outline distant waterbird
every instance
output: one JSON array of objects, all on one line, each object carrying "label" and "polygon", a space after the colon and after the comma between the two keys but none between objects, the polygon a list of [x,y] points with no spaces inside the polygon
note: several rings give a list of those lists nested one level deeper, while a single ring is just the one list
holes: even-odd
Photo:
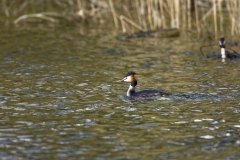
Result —
[{"label": "distant waterbird", "polygon": [[203,46],[200,47],[200,50],[203,56],[208,58],[218,59],[222,59],[223,62],[225,62],[225,59],[238,59],[240,58],[240,54],[233,50],[234,49],[228,48],[227,49],[232,51],[233,52],[227,51],[226,50],[226,44],[225,39],[226,38],[222,37],[219,39],[220,53],[219,52],[215,53],[217,52],[213,52],[211,56],[206,55],[206,57],[205,54],[203,52],[202,48],[207,47],[213,46],[217,44],[214,44]]}]

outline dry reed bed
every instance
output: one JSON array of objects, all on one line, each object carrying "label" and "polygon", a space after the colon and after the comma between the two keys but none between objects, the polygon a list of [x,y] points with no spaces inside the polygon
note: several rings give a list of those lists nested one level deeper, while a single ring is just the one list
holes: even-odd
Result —
[{"label": "dry reed bed", "polygon": [[182,30],[188,30],[195,31],[200,35],[204,32],[212,33],[216,36],[231,32],[231,35],[239,35],[240,29],[240,0],[87,0],[54,0],[50,1],[46,0],[38,1],[40,0],[18,0],[14,1],[2,0],[1,5],[5,16],[4,20],[12,20],[16,24],[28,20],[32,20],[36,19],[50,22],[54,24],[64,20],[68,22],[72,22],[77,25],[80,26],[84,24],[96,23],[105,25],[113,22],[116,29],[120,29],[124,32],[129,32],[155,30],[161,28],[176,28]]}]

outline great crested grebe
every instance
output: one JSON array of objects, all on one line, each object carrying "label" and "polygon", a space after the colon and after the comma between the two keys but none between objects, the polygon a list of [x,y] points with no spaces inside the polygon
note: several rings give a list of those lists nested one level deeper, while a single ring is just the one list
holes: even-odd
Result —
[{"label": "great crested grebe", "polygon": [[225,50],[225,38],[223,37],[219,39],[219,45],[221,49],[221,58],[224,59],[226,58],[231,59],[235,59],[240,58],[240,55],[236,52],[233,50],[232,49],[233,53],[231,53]]},{"label": "great crested grebe", "polygon": [[[235,51],[230,48],[227,49],[233,51],[233,52],[226,51],[225,42],[225,38],[223,37],[222,36],[219,40],[219,45],[221,50],[220,54],[219,52],[214,52],[213,51],[212,56],[206,56],[208,58],[218,59],[222,59],[222,61],[225,61],[225,59],[236,59],[240,58],[240,54],[239,54]],[[212,44],[214,45],[209,45],[200,47],[200,50],[203,56],[205,56],[203,52],[202,49],[203,47],[207,47],[212,46],[217,44]]]},{"label": "great crested grebe", "polygon": [[119,82],[130,82],[130,84],[129,88],[127,92],[127,96],[132,98],[135,99],[153,99],[153,98],[169,96],[172,94],[164,92],[157,90],[144,90],[137,92],[135,92],[135,88],[137,84],[137,81],[134,75],[137,73],[133,72],[128,72],[127,75],[122,78],[123,79],[116,81]]}]

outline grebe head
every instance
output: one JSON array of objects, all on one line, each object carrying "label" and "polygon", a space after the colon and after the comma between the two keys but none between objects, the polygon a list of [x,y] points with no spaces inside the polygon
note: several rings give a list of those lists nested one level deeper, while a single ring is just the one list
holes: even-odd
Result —
[{"label": "grebe head", "polygon": [[222,59],[225,59],[226,58],[225,47],[225,41],[224,37],[223,37],[219,39],[219,45],[221,49],[221,53]]},{"label": "grebe head", "polygon": [[128,72],[122,79],[117,81],[118,82],[130,82],[131,86],[135,86],[134,87],[137,85],[137,81],[135,77],[133,76],[137,73],[130,71],[132,72]]},{"label": "grebe head", "polygon": [[225,38],[223,37],[222,36],[219,40],[219,45],[221,48],[225,48]]},{"label": "grebe head", "polygon": [[122,79],[117,81],[118,82],[130,82],[130,84],[129,88],[127,92],[127,96],[130,97],[132,97],[135,93],[135,86],[137,85],[137,81],[135,77],[133,76],[137,73],[133,72],[128,72],[127,75],[125,75]]}]

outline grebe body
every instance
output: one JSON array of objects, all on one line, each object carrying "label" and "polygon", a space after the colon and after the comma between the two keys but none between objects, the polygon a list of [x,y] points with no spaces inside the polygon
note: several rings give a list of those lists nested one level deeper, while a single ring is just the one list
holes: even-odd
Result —
[{"label": "grebe body", "polygon": [[137,81],[134,75],[137,73],[133,72],[128,72],[126,76],[125,76],[120,80],[116,82],[130,82],[130,84],[129,88],[127,92],[127,96],[132,98],[135,99],[151,99],[161,97],[169,96],[172,94],[161,91],[157,90],[144,90],[137,92],[135,92],[135,88],[137,84]]}]

